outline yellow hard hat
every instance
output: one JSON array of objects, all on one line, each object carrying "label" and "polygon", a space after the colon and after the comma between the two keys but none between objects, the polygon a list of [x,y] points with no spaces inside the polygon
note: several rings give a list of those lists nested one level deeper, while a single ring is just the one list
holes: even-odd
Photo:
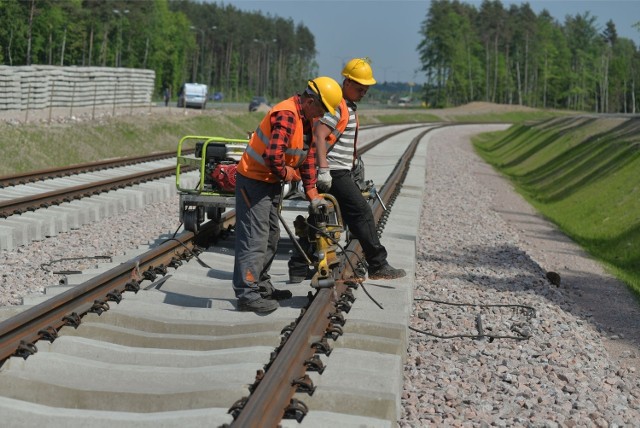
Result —
[{"label": "yellow hard hat", "polygon": [[308,82],[308,88],[314,93],[319,96],[320,99],[329,112],[333,115],[335,115],[335,111],[343,98],[341,86],[333,79],[329,77],[318,77]]},{"label": "yellow hard hat", "polygon": [[369,58],[353,58],[345,65],[342,71],[342,75],[347,78],[355,81],[363,85],[368,85],[366,86],[374,85],[376,81],[373,76]]}]

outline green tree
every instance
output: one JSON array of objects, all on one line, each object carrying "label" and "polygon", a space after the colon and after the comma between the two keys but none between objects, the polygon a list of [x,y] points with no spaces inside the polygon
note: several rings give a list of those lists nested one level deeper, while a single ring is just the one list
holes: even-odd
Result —
[{"label": "green tree", "polygon": [[451,3],[447,0],[433,1],[428,14],[420,30],[425,37],[418,47],[422,62],[422,70],[426,72],[428,93],[426,94],[429,104],[440,107],[448,105],[450,101],[450,92],[455,85],[452,80],[452,65],[455,47],[455,35],[451,30],[457,27],[458,16],[453,10],[453,5],[458,2]]},{"label": "green tree", "polygon": [[567,16],[564,27],[571,57],[571,68],[570,73],[571,79],[568,94],[567,107],[580,110],[592,110],[597,109],[596,99],[596,86],[600,75],[598,65],[603,43],[595,26],[595,17],[587,12],[581,15]]},{"label": "green tree", "polygon": [[608,93],[610,97],[609,111],[628,113],[633,112],[633,103],[634,101],[632,96],[634,89],[635,74],[637,73],[638,55],[633,41],[625,38],[618,38],[612,46],[612,58],[609,67],[609,72],[610,78],[608,82]]},{"label": "green tree", "polygon": [[290,19],[266,16],[258,12],[243,12],[229,5],[191,0],[0,0],[0,64],[17,65],[43,64],[141,68],[153,69],[156,74],[157,94],[165,86],[170,86],[175,94],[177,88],[186,81],[199,81],[227,94],[233,99],[244,99],[259,92],[272,97],[282,98],[298,91],[317,70],[314,35],[302,24],[297,25]]},{"label": "green tree", "polygon": [[595,24],[595,18],[588,13],[565,17],[562,25],[545,10],[537,16],[527,3],[512,6],[506,11],[500,1],[484,0],[477,11],[473,6],[454,1],[436,0],[431,3],[420,29],[423,38],[417,48],[427,80],[424,97],[430,105],[441,106],[466,102],[481,98],[487,101],[546,107],[579,109],[599,112],[612,111],[636,111],[636,82],[639,78],[638,51],[632,41],[618,37],[613,22],[608,22],[602,34],[598,34]]},{"label": "green tree", "polygon": [[533,54],[536,59],[536,74],[538,83],[536,91],[535,102],[532,106],[561,108],[564,102],[564,95],[568,87],[569,51],[560,24],[544,9],[536,20],[538,29],[533,47]]},{"label": "green tree", "polygon": [[[537,58],[534,54],[534,50],[535,40],[538,32],[536,15],[531,9],[528,2],[519,7],[513,5],[509,12],[510,17],[509,21],[511,25],[506,26],[512,28],[513,36],[512,40],[513,48],[512,46],[514,60],[513,67],[513,74],[515,74],[517,101],[518,105],[530,105],[532,101],[531,95],[534,91],[536,73],[532,70],[535,70],[537,65]],[[508,49],[506,55],[508,59]]]},{"label": "green tree", "polygon": [[476,26],[481,37],[482,43],[484,47],[485,83],[485,101],[496,102],[499,89],[499,84],[501,56],[500,50],[501,37],[506,20],[506,12],[502,4],[499,0],[483,0],[477,17]]},{"label": "green tree", "polygon": [[24,3],[18,2],[11,0],[0,0],[0,61],[5,64],[12,65],[24,64],[26,51],[28,11]]}]

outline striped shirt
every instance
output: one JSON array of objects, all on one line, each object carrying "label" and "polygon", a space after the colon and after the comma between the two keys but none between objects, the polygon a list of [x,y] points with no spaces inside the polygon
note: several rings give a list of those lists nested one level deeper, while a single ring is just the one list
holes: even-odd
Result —
[{"label": "striped shirt", "polygon": [[[327,159],[330,170],[351,170],[353,167],[357,128],[356,106],[354,103],[347,101],[347,107],[349,114],[349,119],[345,129],[327,154]],[[335,129],[340,119],[340,109],[336,109],[336,115],[326,114],[319,120],[333,130]]]}]

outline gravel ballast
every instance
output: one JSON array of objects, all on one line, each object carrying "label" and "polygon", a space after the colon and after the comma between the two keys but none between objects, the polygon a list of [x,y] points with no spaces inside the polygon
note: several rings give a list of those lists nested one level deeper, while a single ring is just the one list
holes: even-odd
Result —
[{"label": "gravel ballast", "polygon": [[23,246],[11,251],[0,251],[0,306],[21,304],[22,297],[32,293],[42,293],[47,286],[58,285],[61,280],[70,275],[54,274],[60,271],[79,271],[98,268],[101,263],[108,262],[110,257],[125,255],[127,251],[155,243],[160,235],[174,233],[180,224],[178,218],[178,197],[152,204],[140,210],[130,210],[118,215],[101,220],[95,224],[88,224],[67,233],[61,233],[52,238],[33,242],[27,246]]},{"label": "gravel ballast", "polygon": [[[447,426],[577,426],[637,426],[640,419],[640,383],[638,379],[638,311],[627,290],[530,209],[505,181],[475,155],[469,145],[469,137],[484,128],[477,126],[460,126],[434,132],[428,143],[426,187],[421,214],[421,230],[417,245],[415,302],[410,326],[433,335],[412,332],[406,365],[400,427]],[[122,255],[128,250],[157,239],[159,233],[172,233],[178,226],[178,198],[101,221],[97,226],[87,226],[15,250],[0,252],[0,306],[19,304],[22,296],[43,290],[43,286],[56,285],[61,277],[50,270],[80,270],[94,267],[96,260],[67,261],[43,268],[40,264],[63,258]],[[560,286],[554,285],[545,277],[548,271],[560,273]],[[527,340],[488,338],[492,336],[523,337],[531,335]],[[472,337],[441,339],[432,335],[448,336],[463,335]],[[480,327],[487,337],[477,338]],[[517,305],[521,306],[483,306],[479,305]]]},{"label": "gravel ballast", "polygon": [[[477,157],[470,147],[469,138],[479,128],[471,126],[435,132],[428,144],[427,171],[417,255],[415,300],[411,326],[417,329],[442,336],[478,335],[478,318],[485,335],[530,337],[526,340],[477,338],[440,339],[430,335],[413,332],[405,370],[402,427],[442,426],[527,426],[543,427],[564,426],[638,426],[640,419],[640,385],[637,374],[637,346],[631,341],[622,344],[622,330],[635,334],[638,326],[638,311],[633,299],[623,286],[607,275],[578,248],[532,211],[495,172]],[[625,313],[624,321],[607,318],[606,307],[612,295],[617,296],[618,310]],[[551,269],[560,275],[560,286],[552,284],[546,276]],[[518,305],[523,307],[482,307],[482,305]],[[463,303],[471,306],[454,306],[449,303]],[[535,309],[533,317],[527,307]]]}]

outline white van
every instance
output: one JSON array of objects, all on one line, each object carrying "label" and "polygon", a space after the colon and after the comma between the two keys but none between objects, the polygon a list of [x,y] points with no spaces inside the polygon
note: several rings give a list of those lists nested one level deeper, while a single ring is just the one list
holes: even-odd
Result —
[{"label": "white van", "polygon": [[185,83],[181,88],[178,96],[177,107],[191,107],[205,109],[207,100],[208,92],[207,85],[195,83]]}]

